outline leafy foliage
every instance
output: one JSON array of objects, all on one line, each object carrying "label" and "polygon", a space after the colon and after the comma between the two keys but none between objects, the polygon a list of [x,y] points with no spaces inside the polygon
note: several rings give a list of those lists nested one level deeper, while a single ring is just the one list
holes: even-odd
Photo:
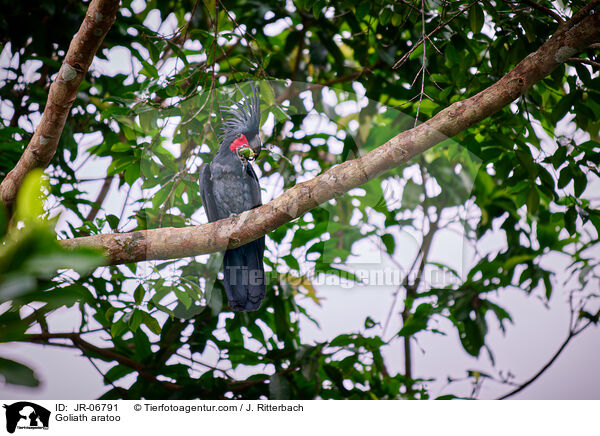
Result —
[{"label": "leafy foliage", "polygon": [[[278,186],[264,193],[264,199],[332,166],[362,154],[453,103],[484,90],[550,37],[556,24],[539,9],[512,8],[503,2],[384,1],[204,2],[151,0],[142,2],[125,1],[91,71],[79,90],[45,185],[35,173],[21,189],[13,222],[0,214],[0,303],[0,341],[51,343],[64,338],[88,357],[114,364],[102,377],[109,388],[102,398],[429,398],[426,381],[386,369],[384,352],[391,342],[437,332],[433,320],[449,319],[466,353],[476,357],[489,348],[486,339],[494,317],[503,331],[511,320],[510,310],[501,306],[501,292],[510,287],[552,298],[556,272],[547,260],[557,254],[570,258],[569,273],[584,304],[592,301],[598,280],[597,238],[600,231],[600,214],[589,187],[598,182],[600,109],[598,72],[580,63],[563,65],[509,107],[422,155],[407,165],[319,207],[270,233],[266,260],[270,281],[266,299],[257,313],[232,313],[226,305],[218,274],[219,256],[103,267],[98,253],[64,251],[55,239],[94,234],[203,223],[197,180],[200,165],[210,159],[217,142],[221,106],[238,97],[232,84],[260,80],[263,120],[270,119],[273,127],[263,129],[265,143],[290,160],[266,152],[257,162],[264,186]],[[4,115],[0,132],[0,178],[12,169],[31,137],[50,83],[85,12],[85,4],[70,0],[14,4],[3,1],[13,14],[0,17],[3,69],[0,97]],[[382,259],[399,267],[400,233],[412,234],[420,248],[400,288],[405,293],[402,328],[384,340],[382,320],[356,320],[357,330],[317,343],[304,341],[300,322],[317,322],[309,310],[323,298],[314,279],[328,275],[359,284],[363,280],[356,267],[357,247],[377,241]],[[467,246],[479,248],[488,236],[502,234],[502,245],[476,254],[473,264],[442,263],[430,253],[436,235],[444,231],[460,231]],[[36,386],[36,376],[23,365],[0,357],[0,372],[8,383]],[[82,322],[74,334],[60,336],[47,318],[56,310],[79,310]],[[107,197],[90,195],[90,185],[118,181]],[[334,126],[313,132],[307,127],[316,114]],[[578,315],[597,324],[599,316],[585,304]],[[439,284],[426,279],[436,272],[450,278]],[[42,185],[48,197],[43,208],[39,193]],[[568,8],[578,10],[585,1],[572,1]],[[341,110],[349,102],[358,110]],[[104,350],[91,344],[110,343]]]}]

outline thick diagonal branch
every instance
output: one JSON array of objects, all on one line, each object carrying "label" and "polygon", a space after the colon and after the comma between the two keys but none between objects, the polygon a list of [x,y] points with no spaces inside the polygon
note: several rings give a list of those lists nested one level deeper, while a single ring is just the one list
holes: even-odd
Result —
[{"label": "thick diagonal branch", "polygon": [[35,168],[45,168],[54,156],[68,115],[76,96],[77,91],[89,68],[98,49],[115,20],[120,0],[92,0],[80,29],[72,40],[63,63],[50,89],[44,112],[32,138],[16,166],[9,172],[0,185],[0,201],[9,209],[13,204],[18,190],[27,173]]},{"label": "thick diagonal branch", "polygon": [[560,29],[536,51],[525,58],[511,71],[494,84],[471,98],[453,104],[426,122],[410,130],[403,132],[365,155],[338,165],[311,180],[298,184],[270,202],[258,208],[243,213],[236,217],[199,226],[180,228],[162,228],[128,233],[96,235],[61,241],[65,247],[87,246],[99,248],[105,251],[111,264],[126,263],[147,260],[179,258],[215,252],[242,245],[255,239],[302,215],[313,208],[377,177],[383,173],[402,164],[448,137],[453,136],[495,113],[518,98],[537,82],[549,74],[562,63],[600,39],[600,13],[589,15],[574,25]]}]

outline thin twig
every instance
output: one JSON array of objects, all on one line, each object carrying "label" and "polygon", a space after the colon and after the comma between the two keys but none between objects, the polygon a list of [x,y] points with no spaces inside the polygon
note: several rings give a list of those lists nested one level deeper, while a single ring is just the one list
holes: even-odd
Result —
[{"label": "thin twig", "polygon": [[599,69],[600,69],[600,62],[593,61],[588,59],[580,58],[568,58],[567,61],[570,62],[575,62],[579,63],[586,64],[593,66]]},{"label": "thin twig", "polygon": [[566,21],[558,13],[551,9],[538,3],[531,0],[504,0],[505,2],[510,4],[519,3],[527,4],[534,9],[536,9],[542,12],[548,16],[552,18],[560,24]]},{"label": "thin twig", "polygon": [[501,400],[506,399],[522,391],[538,379],[556,360],[565,349],[572,339],[590,325],[591,325],[591,321],[590,321],[577,331],[571,331],[565,340],[549,361],[533,376],[517,388],[512,391],[508,393],[503,395],[497,399]]},{"label": "thin twig", "polygon": [[449,24],[455,19],[473,6],[478,3],[478,1],[474,1],[463,8],[456,13],[446,21],[437,26],[437,27],[422,38],[406,53],[396,62],[392,68],[395,69],[399,68],[403,64],[404,64],[409,57],[420,45],[424,43],[425,39],[429,39],[433,35],[441,29]]},{"label": "thin twig", "polygon": [[114,176],[104,178],[104,182],[98,195],[98,196],[86,218],[87,221],[93,222],[102,206],[103,203],[107,195],[113,180]]},{"label": "thin twig", "polygon": [[133,369],[143,378],[147,380],[160,385],[169,390],[178,390],[183,387],[174,383],[158,380],[154,375],[149,372],[146,366],[128,357],[122,355],[111,349],[98,347],[82,339],[80,335],[76,333],[42,333],[40,334],[30,334],[24,335],[23,340],[28,342],[47,341],[50,339],[68,339],[85,354],[88,353],[96,354],[111,361],[115,361],[123,365]]},{"label": "thin twig", "polygon": [[[426,48],[427,44],[423,44],[422,65],[420,71],[422,75],[421,86],[417,108],[414,125],[413,127],[417,126],[421,105],[423,99],[424,91],[425,76]],[[425,7],[424,0],[422,0],[421,5],[422,34],[421,38],[424,42],[427,38],[428,39],[425,33]]]}]

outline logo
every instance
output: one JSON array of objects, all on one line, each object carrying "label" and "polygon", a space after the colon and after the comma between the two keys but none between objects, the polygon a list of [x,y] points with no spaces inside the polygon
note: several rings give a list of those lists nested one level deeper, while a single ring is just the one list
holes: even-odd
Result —
[{"label": "logo", "polygon": [[48,429],[51,412],[43,407],[31,402],[22,401],[8,405],[4,405],[6,417],[6,428],[9,433],[14,433],[16,429]]}]

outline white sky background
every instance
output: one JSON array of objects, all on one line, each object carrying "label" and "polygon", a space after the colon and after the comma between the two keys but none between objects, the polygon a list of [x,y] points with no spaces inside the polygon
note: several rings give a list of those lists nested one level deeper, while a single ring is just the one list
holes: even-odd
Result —
[{"label": "white sky background", "polygon": [[[560,345],[568,332],[568,317],[567,290],[557,286],[547,309],[535,293],[528,297],[521,291],[508,289],[490,298],[507,309],[513,318],[515,324],[509,324],[505,337],[500,330],[494,317],[488,318],[488,341],[496,359],[496,365],[493,369],[484,350],[479,359],[472,358],[463,351],[455,329],[446,321],[435,327],[447,332],[447,336],[424,333],[418,334],[418,345],[413,343],[413,370],[416,377],[434,377],[438,380],[429,384],[432,396],[449,393],[469,395],[471,388],[466,382],[446,386],[446,377],[463,378],[468,368],[496,374],[497,370],[510,371],[516,375],[516,381],[526,380],[544,365]],[[13,399],[22,398],[85,399],[98,397],[108,389],[88,360],[77,351],[29,344],[0,344],[2,356],[24,362],[34,368],[42,380],[42,388],[32,389],[3,386],[0,390],[0,398]],[[323,299],[321,307],[309,302],[303,302],[309,313],[321,323],[320,330],[309,322],[301,322],[303,342],[329,340],[341,333],[363,331],[364,320],[368,316],[381,323],[385,322],[395,290],[393,286],[358,286],[348,289],[324,285],[317,286],[317,295]],[[539,380],[514,398],[529,399],[600,399],[600,365],[599,330],[592,327],[572,341],[563,354]],[[462,237],[449,231],[440,231],[433,243],[432,257],[451,265],[458,260],[458,268],[463,269],[462,262],[473,258],[473,251],[464,245]],[[109,62],[95,60],[91,70],[113,73],[132,71],[127,50],[117,48],[110,51]],[[61,310],[51,316],[50,323],[54,331],[70,331],[79,324],[79,316],[73,311]],[[82,178],[88,179],[105,176],[110,159],[93,157],[77,171]],[[406,233],[395,232],[397,253],[404,266],[420,243]],[[386,362],[391,373],[402,372],[404,367],[402,341],[398,340],[385,349]],[[128,186],[119,189],[114,181],[102,212],[120,215]],[[485,382],[479,398],[493,398],[509,391],[510,387]],[[487,236],[478,248],[484,252],[501,248],[505,242],[500,233]],[[262,193],[265,201],[281,193],[281,183],[260,180],[267,191]],[[149,14],[148,25],[154,30],[169,34],[174,22],[168,19],[158,30],[158,15]],[[95,200],[103,181],[84,182],[79,189],[87,191],[89,199]],[[387,330],[386,338],[401,327],[398,313],[402,308],[401,298],[395,308],[393,321]],[[559,274],[555,283],[563,283],[561,272],[566,266],[564,259],[553,257],[549,266]],[[99,140],[92,135],[80,142],[79,162],[83,163],[87,154],[82,152]],[[373,253],[373,247],[366,241],[354,246],[354,253]],[[132,210],[131,199],[139,198],[141,192],[138,187],[132,190],[125,218]],[[549,154],[556,147],[555,142],[540,132],[545,137],[544,148]],[[316,129],[323,122],[312,116],[306,126],[306,130]],[[584,192],[584,197],[593,198],[599,184],[595,183]],[[564,119],[559,130],[563,133],[574,130]],[[372,263],[378,254],[362,256],[362,260]],[[6,66],[6,58],[3,52],[0,65]],[[365,92],[358,86],[355,90],[361,95]],[[102,368],[108,368],[102,362],[94,361]],[[373,329],[372,333],[379,334],[381,330]]]}]

